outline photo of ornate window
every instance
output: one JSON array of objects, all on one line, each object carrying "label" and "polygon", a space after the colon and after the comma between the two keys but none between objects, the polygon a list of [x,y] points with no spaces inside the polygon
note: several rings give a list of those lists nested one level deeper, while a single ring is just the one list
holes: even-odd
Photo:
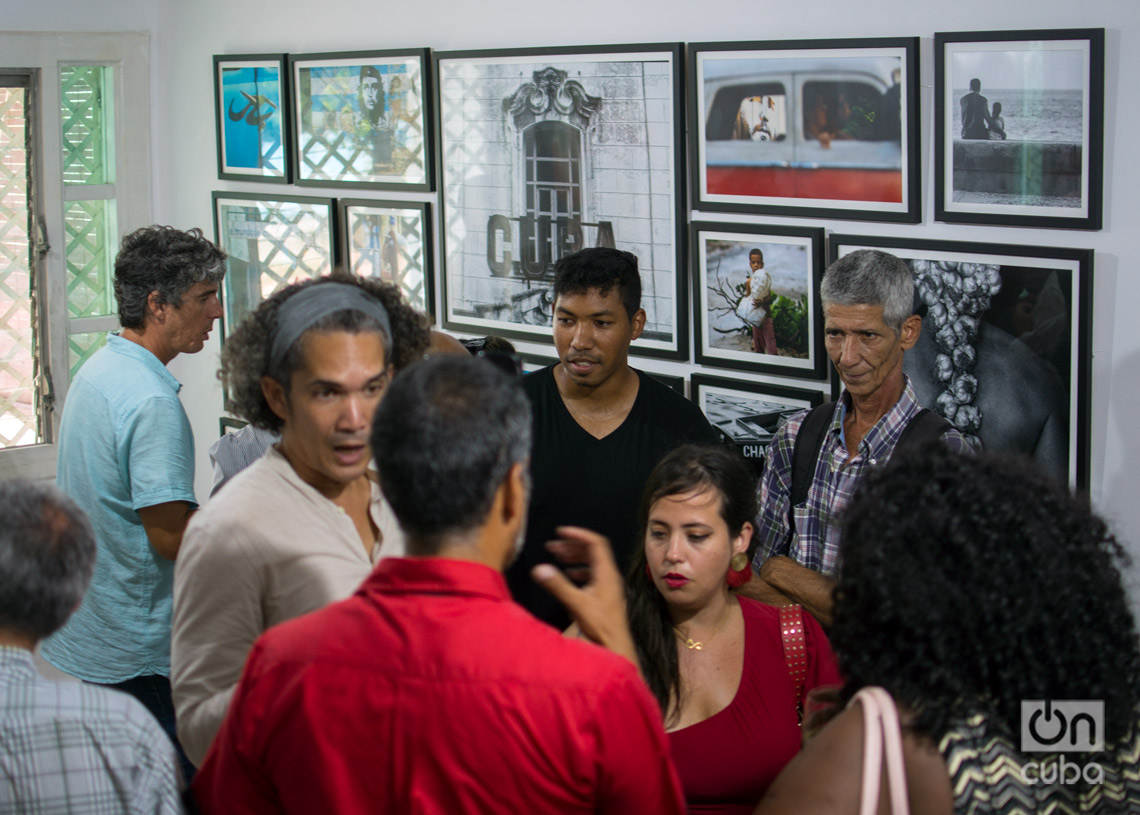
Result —
[{"label": "photo of ornate window", "polygon": [[676,208],[680,197],[680,120],[676,90],[679,80],[679,46],[628,46],[609,51],[570,49],[568,54],[536,51],[437,53],[438,127],[444,208],[442,216],[444,326],[455,330],[497,333],[523,339],[551,341],[553,267],[562,256],[581,249],[602,246],[628,250],[639,258],[648,327],[633,352],[680,359],[685,355],[687,324],[677,253],[682,244]]}]

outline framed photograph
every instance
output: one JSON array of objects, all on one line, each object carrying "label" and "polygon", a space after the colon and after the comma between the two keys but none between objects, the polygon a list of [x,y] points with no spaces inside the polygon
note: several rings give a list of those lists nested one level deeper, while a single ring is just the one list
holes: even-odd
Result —
[{"label": "framed photograph", "polygon": [[752,464],[759,477],[767,447],[782,420],[793,413],[822,404],[824,395],[822,391],[787,387],[753,380],[730,379],[694,373],[691,378],[691,398],[702,410],[711,424],[736,446],[744,457]]},{"label": "framed photograph", "polygon": [[694,209],[705,210],[917,223],[920,219],[918,38],[879,38],[871,39],[704,43],[690,44],[688,64],[690,162]]},{"label": "framed photograph", "polygon": [[935,217],[939,221],[1087,229],[1102,228],[1104,77],[1104,29],[935,33]]},{"label": "framed photograph", "polygon": [[818,291],[824,267],[824,229],[816,228],[779,227],[695,222],[691,227],[694,320],[697,362],[706,365],[803,378],[824,379],[826,374],[827,359],[823,344],[823,325]]},{"label": "framed photograph", "polygon": [[685,396],[685,378],[682,376],[671,375],[652,371],[643,370],[644,373],[661,383],[672,389],[682,396]]},{"label": "framed photograph", "polygon": [[213,200],[216,241],[228,254],[228,268],[223,287],[224,320],[223,337],[265,298],[286,286],[302,280],[328,275],[336,263],[335,208],[333,199],[309,197],[270,197],[214,191]]},{"label": "framed photograph", "polygon": [[360,52],[292,55],[289,60],[294,102],[296,139],[291,153],[296,184],[307,185],[431,191],[432,185],[430,118],[425,94],[430,85],[429,49]]},{"label": "framed photograph", "polygon": [[429,315],[434,313],[434,295],[431,246],[432,230],[428,204],[419,202],[340,199],[338,202],[348,269],[355,275],[380,279],[397,285],[413,307]]},{"label": "framed photograph", "polygon": [[222,436],[235,433],[244,427],[249,423],[244,420],[232,417],[219,417],[219,436]]},{"label": "framed photograph", "polygon": [[549,356],[538,354],[524,352],[519,354],[521,360],[523,365],[524,374],[529,374],[556,363],[558,359],[556,355]]},{"label": "framed photograph", "polygon": [[217,55],[213,57],[217,150],[219,179],[252,180],[282,184],[291,182],[288,157],[289,127],[286,56],[282,54],[262,55]]},{"label": "framed photograph", "polygon": [[460,330],[497,334],[551,343],[553,268],[561,256],[588,247],[616,247],[638,256],[647,322],[643,336],[633,344],[633,353],[677,359],[687,359],[687,294],[683,279],[683,197],[680,45],[668,44],[436,53],[438,131],[443,210],[443,326]]},{"label": "framed photograph", "polygon": [[920,404],[939,413],[987,449],[1013,451],[1030,455],[1044,468],[1080,488],[1089,487],[1090,380],[1093,250],[832,235],[830,240],[832,260],[860,248],[884,249],[904,260],[916,276],[916,310],[923,318],[922,332],[915,347],[905,352],[904,365]]}]

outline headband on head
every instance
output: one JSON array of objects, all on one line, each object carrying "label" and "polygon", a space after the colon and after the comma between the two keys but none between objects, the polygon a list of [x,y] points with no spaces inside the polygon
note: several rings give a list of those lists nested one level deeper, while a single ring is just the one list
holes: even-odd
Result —
[{"label": "headband on head", "polygon": [[345,310],[356,311],[374,319],[379,324],[386,339],[386,351],[389,358],[392,353],[392,334],[387,310],[379,300],[357,285],[338,282],[322,282],[303,289],[285,301],[278,310],[275,331],[272,339],[268,372],[273,375],[294,343],[315,324],[328,315]]}]

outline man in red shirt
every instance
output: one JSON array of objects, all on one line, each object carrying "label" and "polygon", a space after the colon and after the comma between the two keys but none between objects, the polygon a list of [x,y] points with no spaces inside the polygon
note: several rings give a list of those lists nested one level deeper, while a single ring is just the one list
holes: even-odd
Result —
[{"label": "man in red shirt", "polygon": [[623,655],[563,636],[512,602],[502,572],[516,555],[523,539],[529,488],[530,406],[520,387],[486,361],[447,355],[426,359],[398,375],[375,416],[371,440],[383,490],[406,535],[408,557],[383,560],[352,598],[269,630],[256,642],[222,728],[193,786],[206,813],[419,812],[681,813],[683,805],[657,708],[635,669],[624,613],[620,578],[600,537],[564,527],[562,547],[584,548],[593,562],[593,580],[579,591],[547,564],[537,575],[569,604],[585,632]]}]

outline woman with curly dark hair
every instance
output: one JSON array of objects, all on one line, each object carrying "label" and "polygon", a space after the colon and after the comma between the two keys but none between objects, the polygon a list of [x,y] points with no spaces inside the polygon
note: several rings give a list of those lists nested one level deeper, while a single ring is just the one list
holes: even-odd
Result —
[{"label": "woman with curly dark hair", "polygon": [[627,576],[629,620],[643,673],[663,711],[672,757],[681,779],[690,813],[749,813],[774,777],[799,748],[801,739],[797,713],[809,689],[840,680],[827,639],[813,618],[796,607],[782,610],[734,594],[731,589],[747,581],[756,541],[752,528],[756,512],[755,478],[741,457],[725,448],[688,445],[674,449],[659,462],[648,478],[640,516],[643,546],[637,547]]},{"label": "woman with curly dark hair", "polygon": [[[865,480],[849,508],[841,550],[832,641],[847,681],[840,698],[847,702],[862,688],[884,687],[898,704],[910,810],[922,813],[1134,813],[1140,811],[1140,647],[1120,572],[1125,551],[1086,502],[1026,460],[993,455],[961,456],[936,445],[894,461]],[[858,813],[864,732],[862,699],[855,700],[814,738],[774,785],[757,813]],[[1068,722],[1059,703],[1075,700],[1103,702],[1103,716]],[[1048,752],[1048,744],[1092,734],[1103,738],[1102,751]]]},{"label": "woman with curly dark hair", "polygon": [[403,554],[403,537],[371,467],[370,433],[373,414],[396,370],[421,357],[429,339],[426,319],[412,309],[394,286],[373,280],[342,276],[298,283],[273,294],[245,318],[224,346],[221,375],[236,409],[257,427],[279,433],[280,440],[218,492],[189,525],[176,563],[171,664],[173,694],[180,737],[191,760],[200,761],[220,726],[250,647],[265,629],[351,595],[381,557]]}]

